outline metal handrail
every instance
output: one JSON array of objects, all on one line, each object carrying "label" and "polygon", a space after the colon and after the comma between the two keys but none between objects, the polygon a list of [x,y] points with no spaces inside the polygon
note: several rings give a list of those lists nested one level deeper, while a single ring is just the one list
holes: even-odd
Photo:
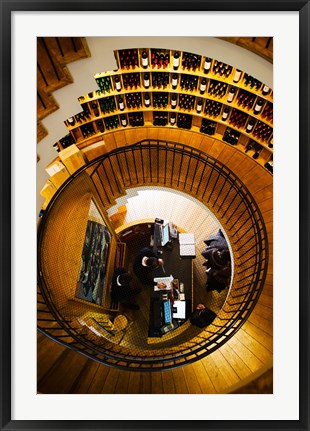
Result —
[{"label": "metal handrail", "polygon": [[[218,160],[204,152],[179,143],[156,140],[144,140],[132,145],[115,149],[97,158],[73,174],[60,188],[52,198],[42,218],[38,228],[38,311],[44,310],[54,325],[51,329],[43,318],[38,320],[38,329],[53,339],[99,362],[115,367],[136,370],[155,370],[172,368],[193,362],[209,354],[230,339],[246,320],[252,311],[262,290],[267,272],[268,254],[267,232],[258,206],[247,188],[233,172]],[[214,322],[208,327],[177,345],[157,350],[139,351],[105,341],[102,345],[95,344],[84,335],[78,332],[69,320],[65,319],[55,305],[45,276],[40,254],[42,239],[48,226],[48,219],[58,198],[65,189],[74,185],[75,180],[82,172],[87,172],[104,205],[112,205],[113,189],[110,181],[107,185],[101,177],[107,177],[106,168],[107,162],[112,170],[113,180],[118,194],[129,188],[151,183],[179,189],[200,200],[213,211],[225,226],[236,254],[234,279],[225,303]],[[236,220],[244,220],[242,235],[235,228]],[[133,173],[129,165],[130,156],[133,163]],[[192,162],[194,167],[194,174],[190,176]],[[182,172],[184,160],[188,163]],[[179,169],[174,176],[174,171],[179,165]],[[123,158],[124,173],[121,168]],[[161,156],[163,165],[159,165]],[[63,330],[60,336],[57,331]],[[171,163],[170,170],[167,163]],[[251,238],[252,244],[248,245]],[[181,161],[177,162],[179,156]]]}]

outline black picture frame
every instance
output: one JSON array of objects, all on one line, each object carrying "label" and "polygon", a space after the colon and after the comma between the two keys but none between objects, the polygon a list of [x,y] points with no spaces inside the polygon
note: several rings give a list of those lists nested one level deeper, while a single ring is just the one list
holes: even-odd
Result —
[{"label": "black picture frame", "polygon": [[[128,1],[63,1],[20,1],[0,0],[1,22],[1,118],[0,122],[1,138],[0,154],[1,166],[1,265],[0,269],[1,277],[0,301],[1,307],[1,362],[0,383],[1,399],[1,430],[63,430],[72,429],[137,430],[178,429],[239,430],[244,429],[251,430],[292,429],[309,430],[309,322],[308,318],[309,300],[308,288],[309,282],[309,234],[308,227],[309,213],[308,209],[309,201],[308,175],[309,169],[309,77],[309,38],[310,16],[309,1],[296,0],[292,1],[279,0],[263,1],[249,0],[229,1],[225,0],[184,2],[179,0],[161,1],[146,3],[142,0]],[[298,11],[300,28],[299,55],[300,105],[299,135],[300,151],[299,170],[300,189],[299,193],[300,201],[300,298],[299,302],[300,308],[299,320],[300,328],[300,367],[299,420],[293,421],[278,420],[246,421],[175,421],[168,423],[164,421],[100,421],[50,420],[46,421],[26,420],[11,421],[11,294],[9,286],[11,286],[11,165],[11,149],[9,143],[11,139],[11,13],[17,11],[116,11],[140,11],[146,8],[157,11],[224,11]]]}]

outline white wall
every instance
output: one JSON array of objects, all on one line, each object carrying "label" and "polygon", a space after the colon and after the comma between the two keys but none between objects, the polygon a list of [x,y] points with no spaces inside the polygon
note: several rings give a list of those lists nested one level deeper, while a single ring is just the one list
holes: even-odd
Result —
[{"label": "white wall", "polygon": [[41,160],[37,163],[37,213],[39,212],[44,200],[39,193],[49,176],[45,171],[46,166],[58,156],[53,144],[68,133],[63,121],[81,110],[78,97],[96,89],[97,85],[93,77],[95,73],[116,69],[116,63],[113,51],[132,47],[163,48],[176,49],[196,53],[217,59],[251,74],[272,88],[273,86],[272,64],[247,50],[225,41],[211,37],[90,37],[86,39],[92,56],[67,65],[73,79],[73,83],[53,93],[54,98],[59,106],[58,110],[42,121],[48,132],[48,136],[38,143],[37,150]]}]

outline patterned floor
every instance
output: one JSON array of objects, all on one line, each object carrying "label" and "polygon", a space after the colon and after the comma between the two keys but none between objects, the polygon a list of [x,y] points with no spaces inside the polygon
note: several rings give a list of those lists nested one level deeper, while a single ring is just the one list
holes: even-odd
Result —
[{"label": "patterned floor", "polygon": [[[153,220],[157,217],[173,222],[181,230],[194,233],[196,241],[196,257],[194,261],[194,305],[202,303],[216,313],[220,310],[224,303],[228,293],[228,288],[219,293],[215,291],[207,292],[205,286],[207,277],[205,272],[206,268],[201,264],[205,261],[201,253],[205,247],[204,240],[222,228],[220,224],[210,211],[198,201],[182,193],[159,187],[153,188],[145,187],[138,189],[129,189],[127,196],[117,199],[117,204],[108,211],[110,216],[114,214],[120,206],[126,205],[127,211],[124,221],[124,225],[141,221],[147,219]],[[147,347],[146,340],[148,316],[149,312],[149,299],[145,290],[135,298],[140,307],[138,311],[126,311],[135,323],[132,329],[129,342],[141,347]],[[141,231],[127,240],[126,265],[131,272],[132,261],[139,250],[145,246],[149,246],[149,237],[148,232]],[[134,283],[139,285],[139,281],[134,276]]]}]

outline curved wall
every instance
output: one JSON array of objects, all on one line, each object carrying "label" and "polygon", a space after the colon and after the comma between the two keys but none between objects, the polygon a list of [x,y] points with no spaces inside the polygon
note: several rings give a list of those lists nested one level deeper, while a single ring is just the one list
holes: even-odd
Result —
[{"label": "curved wall", "polygon": [[58,110],[46,118],[42,123],[48,131],[48,136],[38,143],[37,151],[41,159],[37,164],[37,214],[40,210],[43,200],[39,193],[44,184],[49,177],[44,168],[58,156],[52,145],[69,132],[63,121],[81,110],[78,97],[98,87],[93,77],[95,73],[115,69],[116,65],[113,50],[135,46],[135,47],[148,46],[176,49],[211,56],[246,71],[272,87],[272,66],[269,62],[242,48],[220,39],[208,37],[142,37],[108,37],[104,38],[96,37],[86,38],[91,53],[91,57],[67,65],[74,83],[52,93],[59,106]]}]

